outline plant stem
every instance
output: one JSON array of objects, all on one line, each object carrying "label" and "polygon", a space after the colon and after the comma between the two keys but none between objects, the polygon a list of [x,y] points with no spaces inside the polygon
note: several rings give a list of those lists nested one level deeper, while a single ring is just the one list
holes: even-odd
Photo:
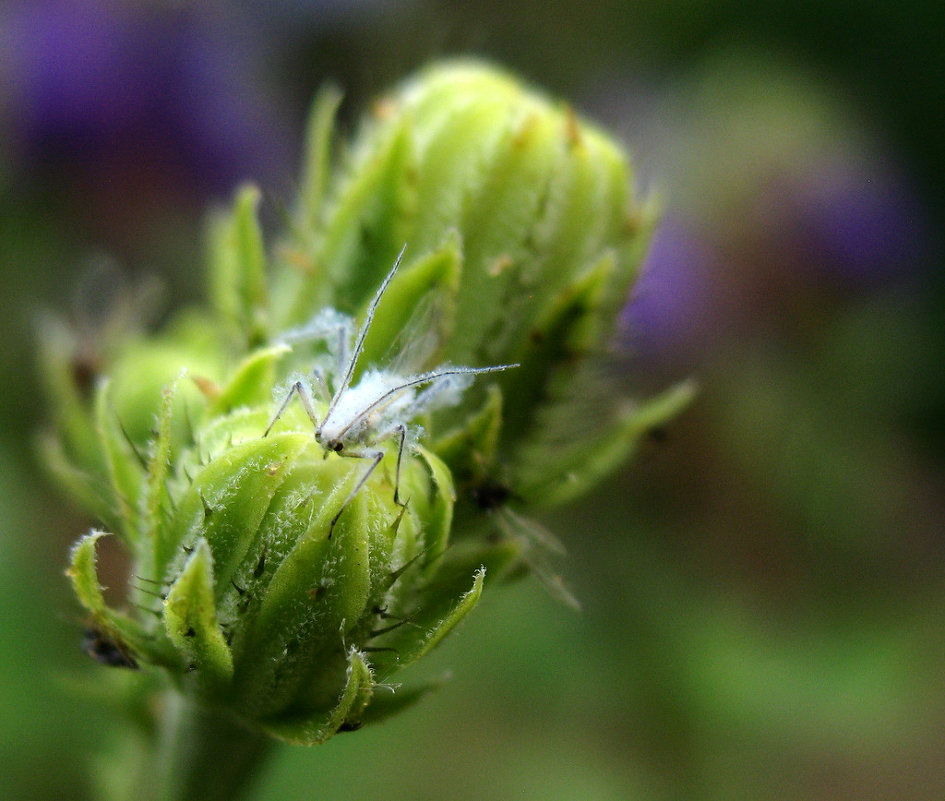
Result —
[{"label": "plant stem", "polygon": [[275,742],[262,733],[255,732],[228,718],[203,708],[174,690],[167,690],[162,699],[163,724],[155,745],[155,753],[150,776],[142,776],[142,791],[136,798],[158,801],[234,801],[245,798]]}]

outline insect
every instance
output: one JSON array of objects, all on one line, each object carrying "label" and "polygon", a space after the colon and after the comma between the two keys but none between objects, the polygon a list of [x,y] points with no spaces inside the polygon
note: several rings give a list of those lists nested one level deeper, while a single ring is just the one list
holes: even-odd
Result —
[{"label": "insect", "polygon": [[566,551],[561,541],[548,529],[538,521],[515,512],[508,504],[516,497],[509,488],[498,482],[485,480],[472,489],[471,497],[476,506],[490,517],[495,527],[497,535],[516,544],[521,560],[554,599],[576,610],[581,610],[581,603],[568,587],[561,575],[557,573],[553,566],[554,559],[565,555]]},{"label": "insect", "polygon": [[90,625],[85,631],[82,642],[82,649],[90,656],[100,663],[112,667],[121,667],[133,669],[137,669],[138,665],[136,661],[122,644],[95,625]]},{"label": "insect", "polygon": [[[323,310],[306,328],[285,335],[283,341],[290,342],[305,338],[323,338],[333,352],[335,366],[327,377],[330,366],[312,369],[312,386],[300,379],[294,381],[264,434],[268,435],[293,398],[297,395],[314,428],[315,440],[326,450],[346,457],[370,460],[369,465],[330,522],[329,537],[342,513],[368,480],[386,453],[377,447],[382,441],[399,438],[396,467],[394,501],[403,507],[399,497],[400,468],[408,437],[408,424],[422,412],[457,403],[462,392],[472,381],[476,375],[503,371],[520,365],[508,364],[480,368],[444,365],[427,372],[404,375],[391,370],[368,369],[353,387],[353,377],[378,305],[400,266],[406,250],[405,244],[373,297],[352,346],[350,342],[354,321],[333,309]],[[327,404],[326,412],[320,417],[315,408],[315,390]]]}]

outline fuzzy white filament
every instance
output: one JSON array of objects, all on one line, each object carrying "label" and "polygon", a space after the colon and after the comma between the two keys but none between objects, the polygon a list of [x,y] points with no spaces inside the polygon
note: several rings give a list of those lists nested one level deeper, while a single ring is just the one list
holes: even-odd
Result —
[{"label": "fuzzy white filament", "polygon": [[[406,375],[375,368],[366,371],[355,386],[350,385],[378,304],[401,264],[407,245],[401,250],[393,266],[374,295],[352,346],[349,338],[354,326],[350,318],[332,309],[323,310],[308,325],[288,333],[281,341],[290,343],[309,338],[324,339],[334,360],[332,380],[334,387],[326,412],[320,418],[315,411],[312,386],[299,379],[293,383],[265,432],[267,436],[294,396],[298,396],[315,429],[315,439],[327,451],[354,458],[368,459],[372,462],[331,521],[331,530],[346,507],[364,485],[385,454],[375,447],[381,442],[394,437],[400,438],[394,500],[399,503],[399,473],[409,425],[416,416],[426,411],[458,403],[463,390],[471,384],[475,375],[503,371],[519,365],[511,364],[477,368],[445,365],[428,372]],[[326,385],[317,368],[314,374],[318,386]]]}]

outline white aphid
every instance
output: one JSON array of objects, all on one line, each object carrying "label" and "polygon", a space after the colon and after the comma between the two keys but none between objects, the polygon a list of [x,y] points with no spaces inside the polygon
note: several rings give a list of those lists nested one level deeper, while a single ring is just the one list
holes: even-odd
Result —
[{"label": "white aphid", "polygon": [[[395,485],[395,502],[399,503],[399,475],[409,422],[423,412],[457,403],[463,390],[470,385],[477,374],[496,372],[519,366],[514,364],[477,368],[445,365],[424,373],[402,375],[395,372],[373,368],[365,372],[355,386],[350,385],[378,304],[400,265],[406,249],[405,245],[371,301],[352,347],[350,340],[355,323],[349,317],[333,309],[323,310],[307,325],[287,333],[281,340],[289,344],[308,339],[321,339],[327,342],[335,363],[327,366],[332,386],[327,409],[322,418],[316,414],[313,401],[313,387],[299,379],[294,382],[266,430],[266,436],[283,413],[294,395],[298,396],[315,429],[315,439],[326,450],[343,456],[372,460],[370,465],[331,521],[329,536],[342,512],[364,485],[383,457],[385,452],[375,447],[382,441],[395,437],[400,438]],[[328,382],[317,365],[313,372],[315,387],[327,396]]]}]

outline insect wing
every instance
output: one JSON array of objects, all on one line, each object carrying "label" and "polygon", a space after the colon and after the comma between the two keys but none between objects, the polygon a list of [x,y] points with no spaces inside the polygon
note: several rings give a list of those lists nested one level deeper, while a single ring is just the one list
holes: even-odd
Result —
[{"label": "insect wing", "polygon": [[277,338],[277,342],[291,345],[297,357],[307,362],[314,360],[317,372],[328,379],[330,386],[334,390],[338,377],[344,373],[351,355],[354,335],[354,319],[330,307],[321,310],[306,324],[286,331]]},{"label": "insect wing", "polygon": [[521,516],[505,506],[495,511],[495,520],[502,534],[519,545],[522,560],[543,585],[552,597],[570,607],[578,610],[582,607],[579,601],[566,585],[562,577],[553,567],[552,562],[553,558],[563,556],[566,552],[564,546],[556,536],[544,526],[534,520]]},{"label": "insect wing", "polygon": [[406,375],[418,373],[431,368],[438,360],[443,347],[444,309],[432,290],[426,294],[416,305],[407,321],[390,343],[381,363],[388,365],[391,372]]}]

